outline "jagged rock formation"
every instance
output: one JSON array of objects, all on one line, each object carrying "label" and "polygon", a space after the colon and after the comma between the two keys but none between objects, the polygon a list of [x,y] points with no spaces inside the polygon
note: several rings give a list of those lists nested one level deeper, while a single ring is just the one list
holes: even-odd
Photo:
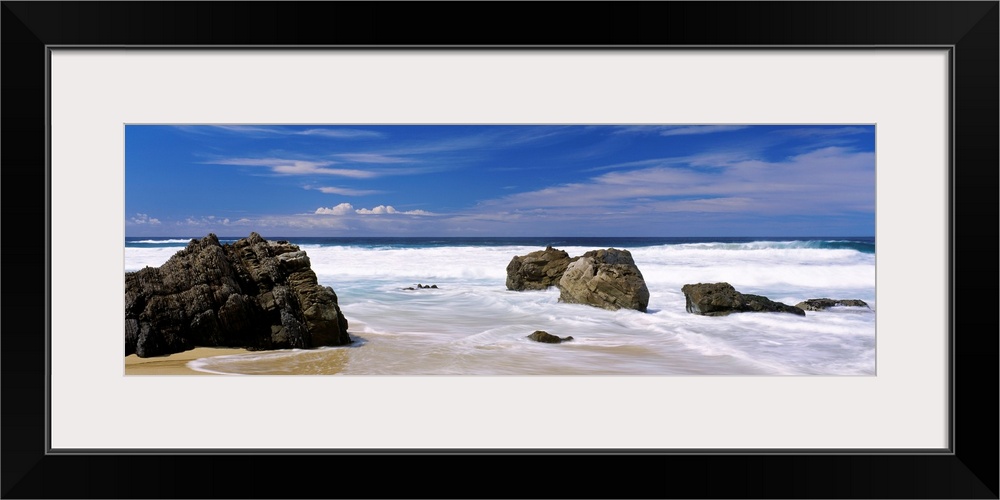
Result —
[{"label": "jagged rock formation", "polygon": [[542,331],[536,331],[526,337],[531,340],[544,343],[561,343],[561,342],[573,340],[573,336],[568,336],[564,338],[549,334],[548,332]]},{"label": "jagged rock formation", "polygon": [[146,357],[170,354],[198,347],[238,347],[252,350],[298,348],[347,344],[352,341],[347,332],[348,324],[339,307],[337,297],[332,288],[319,285],[306,253],[287,241],[267,241],[254,231],[249,237],[222,246],[214,233],[192,241],[159,268],[146,267],[140,271],[125,273],[125,353]]},{"label": "jagged rock formation", "polygon": [[804,316],[805,312],[800,308],[773,301],[763,296],[748,294],[743,294],[735,290],[733,286],[728,283],[712,283],[686,284],[682,288],[686,301],[686,310],[690,313],[709,316],[724,316],[736,312],[783,312]]},{"label": "jagged rock formation", "polygon": [[567,252],[549,246],[544,250],[536,251],[523,256],[514,256],[506,268],[507,273],[506,286],[509,290],[541,290],[557,284],[568,265],[575,260],[570,258]]},{"label": "jagged rock formation", "polygon": [[796,307],[808,311],[819,311],[838,306],[861,307],[870,308],[870,306],[864,301],[857,299],[840,299],[818,298],[816,299],[810,299],[796,304]]},{"label": "jagged rock formation", "polygon": [[629,251],[610,248],[590,251],[568,265],[558,283],[561,302],[587,304],[606,309],[614,310],[624,308],[646,312],[649,299],[649,292],[644,280]]}]

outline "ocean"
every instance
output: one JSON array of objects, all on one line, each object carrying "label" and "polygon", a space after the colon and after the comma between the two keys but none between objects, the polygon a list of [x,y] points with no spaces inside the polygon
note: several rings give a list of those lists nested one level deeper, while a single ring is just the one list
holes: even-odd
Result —
[{"label": "ocean", "polygon": [[[220,374],[379,375],[704,375],[817,375],[870,376],[876,373],[876,331],[875,242],[873,237],[752,238],[358,238],[285,237],[264,235],[269,240],[288,240],[306,251],[320,283],[335,289],[354,344],[305,350],[266,351],[193,360],[187,365],[197,371]],[[508,291],[505,286],[506,268],[512,257],[543,249],[549,245],[575,256],[597,248],[629,249],[651,293],[647,313],[630,310],[611,311],[585,305],[560,303],[556,287],[541,291]],[[861,299],[871,307],[837,307],[800,316],[783,313],[738,313],[722,317],[699,316],[686,312],[683,284],[724,282],[744,293],[758,294],[791,306],[810,298]],[[125,240],[125,271],[160,266],[191,239],[132,237]],[[560,337],[573,336],[575,340],[558,344],[537,343],[525,337],[538,329]],[[417,284],[437,285],[437,289],[415,289]],[[237,239],[219,237],[223,244]]]}]

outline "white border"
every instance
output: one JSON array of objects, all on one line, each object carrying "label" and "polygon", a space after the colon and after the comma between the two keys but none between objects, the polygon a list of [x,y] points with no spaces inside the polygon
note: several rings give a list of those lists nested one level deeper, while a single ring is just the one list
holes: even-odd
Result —
[{"label": "white border", "polygon": [[[440,448],[941,449],[947,447],[947,366],[948,62],[946,50],[866,51],[294,51],[110,51],[56,49],[51,57],[52,163],[52,448],[57,449],[243,448],[364,449]],[[122,373],[123,151],[123,123],[224,123],[824,123],[877,124],[877,233],[878,375],[873,377],[504,377],[124,377]]]}]

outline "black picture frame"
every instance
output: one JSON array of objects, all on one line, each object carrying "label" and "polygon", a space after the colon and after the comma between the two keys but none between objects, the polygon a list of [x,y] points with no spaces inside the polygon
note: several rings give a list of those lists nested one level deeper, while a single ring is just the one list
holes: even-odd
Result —
[{"label": "black picture frame", "polygon": [[[8,236],[1,250],[7,273],[3,291],[2,348],[2,494],[4,498],[411,498],[415,497],[602,498],[998,498],[998,354],[996,230],[998,226],[998,66],[1000,3],[994,2],[552,2],[240,2],[3,2],[2,7],[2,112],[3,222]],[[949,453],[916,454],[732,453],[634,454],[445,453],[275,454],[49,454],[47,447],[47,341],[48,228],[47,47],[117,47],[386,46],[463,47],[752,47],[950,47],[952,66],[951,264],[952,445]],[[331,422],[331,427],[359,425],[346,410],[342,422]]]}]

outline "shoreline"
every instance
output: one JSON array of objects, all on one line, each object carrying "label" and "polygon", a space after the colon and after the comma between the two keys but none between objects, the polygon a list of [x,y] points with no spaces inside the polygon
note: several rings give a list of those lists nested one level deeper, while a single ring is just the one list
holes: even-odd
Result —
[{"label": "shoreline", "polygon": [[239,348],[220,348],[198,347],[190,350],[163,356],[141,358],[134,354],[125,356],[124,375],[218,375],[210,373],[197,371],[187,367],[188,362],[197,359],[218,356],[252,353],[248,350]]}]

